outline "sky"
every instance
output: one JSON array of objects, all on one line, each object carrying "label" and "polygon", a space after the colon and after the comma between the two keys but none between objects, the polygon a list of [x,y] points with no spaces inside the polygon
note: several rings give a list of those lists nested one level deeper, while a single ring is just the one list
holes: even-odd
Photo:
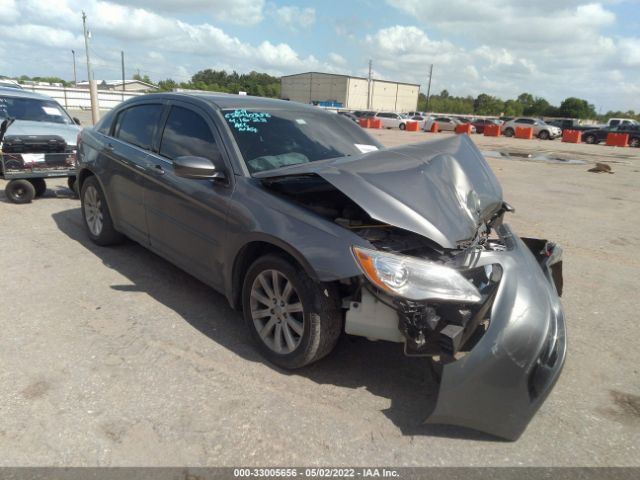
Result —
[{"label": "sky", "polygon": [[96,79],[121,79],[120,52],[124,50],[127,79],[138,71],[156,81],[168,78],[186,82],[195,72],[208,68],[242,73],[253,70],[278,75],[317,71],[366,76],[371,58],[374,78],[421,84],[421,91],[426,93],[430,63],[434,65],[431,93],[446,89],[451,95],[474,96],[485,93],[505,99],[527,92],[556,104],[571,96],[587,99],[601,114],[609,110],[640,111],[640,0],[602,0],[598,2],[567,0],[327,0],[321,1],[287,0],[0,0],[3,24],[0,40],[0,75],[56,76],[73,81],[73,49],[76,53],[78,82],[87,78],[81,11],[85,11],[91,36],[89,50]]}]

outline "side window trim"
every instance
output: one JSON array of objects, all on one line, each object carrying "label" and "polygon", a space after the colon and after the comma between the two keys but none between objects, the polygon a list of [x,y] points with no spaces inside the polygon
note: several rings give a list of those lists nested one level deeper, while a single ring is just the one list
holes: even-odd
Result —
[{"label": "side window trim", "polygon": [[[234,170],[226,145],[216,123],[210,115],[209,115],[200,107],[191,103],[177,100],[168,100],[165,105],[165,112],[163,116],[162,121],[159,126],[159,131],[157,137],[158,147],[158,151],[151,152],[155,158],[161,159],[169,165],[173,165],[173,161],[159,154],[159,148],[169,115],[171,108],[175,106],[190,110],[202,117],[207,125],[213,137],[224,162],[229,171],[233,172]],[[230,175],[229,181],[233,184],[233,175]]]},{"label": "side window trim", "polygon": [[[155,144],[156,144],[158,135],[158,127],[162,121],[166,120],[166,106],[164,102],[152,101],[150,102],[142,102],[131,105],[117,113],[111,129],[112,131],[110,137],[133,147],[138,148],[146,152],[153,152]],[[131,109],[142,106],[146,106],[149,105],[156,105],[162,107],[161,121],[155,123],[150,142],[149,149],[126,141],[119,137],[119,133],[122,126],[122,120]]]}]

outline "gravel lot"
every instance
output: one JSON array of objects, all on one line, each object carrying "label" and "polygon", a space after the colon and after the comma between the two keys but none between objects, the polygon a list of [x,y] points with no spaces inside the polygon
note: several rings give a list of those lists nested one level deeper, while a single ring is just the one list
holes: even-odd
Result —
[{"label": "gravel lot", "polygon": [[[511,444],[464,428],[424,426],[420,421],[434,397],[435,387],[424,360],[405,358],[397,345],[343,338],[332,356],[309,368],[289,374],[264,363],[251,346],[239,313],[232,311],[222,296],[133,242],[114,248],[98,248],[89,242],[83,230],[78,201],[71,196],[64,179],[50,182],[46,196],[28,205],[11,205],[0,192],[1,332],[0,367],[0,465],[128,466],[349,465],[438,466],[443,465],[640,466],[640,356],[638,352],[638,279],[640,275],[640,150],[473,136],[484,151],[532,152],[588,161],[608,161],[615,174],[588,174],[590,166],[492,158],[488,160],[502,183],[506,200],[517,209],[508,220],[518,233],[555,239],[565,248],[565,304],[570,348],[565,369],[556,387],[521,439]],[[433,134],[392,131],[373,131],[387,146],[433,138]]]}]

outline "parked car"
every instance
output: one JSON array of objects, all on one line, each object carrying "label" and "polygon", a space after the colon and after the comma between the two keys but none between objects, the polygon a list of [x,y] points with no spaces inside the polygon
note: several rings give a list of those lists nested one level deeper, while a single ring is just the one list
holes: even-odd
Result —
[{"label": "parked car", "polygon": [[562,134],[561,129],[555,126],[549,125],[542,120],[533,118],[521,117],[506,122],[502,126],[502,134],[507,137],[513,136],[517,127],[533,127],[533,134],[539,138],[545,140],[547,139],[552,140],[561,136]]},{"label": "parked car", "polygon": [[0,87],[3,88],[10,88],[22,90],[24,88],[16,81],[11,79],[5,78],[0,78]]},{"label": "parked car", "polygon": [[344,117],[357,123],[358,121],[358,117],[352,113],[347,111],[340,111],[339,110],[338,115],[344,116]]},{"label": "parked car", "polygon": [[606,141],[607,137],[609,133],[625,133],[629,135],[628,145],[632,147],[640,147],[640,125],[620,125],[615,127],[606,127],[587,130],[582,133],[582,142],[590,144],[597,144]]},{"label": "parked car", "polygon": [[475,127],[477,133],[482,134],[484,133],[484,130],[487,125],[500,125],[500,122],[498,120],[486,119],[477,119],[470,123]]},{"label": "parked car", "polygon": [[141,96],[123,102],[79,136],[79,178],[82,219],[89,238],[98,245],[112,245],[128,236],[223,293],[234,308],[240,309],[256,346],[269,361],[283,368],[300,368],[330,353],[342,333],[395,342],[409,355],[430,356],[441,371],[437,405],[427,421],[465,426],[516,440],[552,388],[564,364],[566,346],[564,314],[558,295],[561,290],[561,249],[546,240],[520,239],[503,220],[512,208],[503,201],[501,187],[481,153],[468,136],[454,136],[430,142],[387,149],[351,121],[306,105],[258,97],[206,94],[164,93]]},{"label": "parked car", "polygon": [[[434,122],[438,124],[438,129],[442,131],[454,131],[457,126],[468,122],[463,122],[457,118],[441,116],[435,118]],[[471,133],[475,133],[476,131],[475,127],[472,126],[472,130]]]},{"label": "parked car", "polygon": [[359,118],[364,117],[370,117],[374,116],[376,112],[372,111],[363,111],[359,110],[353,112],[354,115]]},{"label": "parked car", "polygon": [[[64,154],[75,155],[77,135],[80,131],[79,121],[70,117],[63,107],[50,97],[20,89],[0,87],[0,121],[7,119],[13,119],[11,126],[4,137],[2,147],[4,152],[13,154],[11,161],[17,169],[22,168],[27,157],[30,162],[43,163],[50,160],[44,154]],[[36,193],[40,194],[44,193],[44,180],[37,184]],[[59,155],[55,158],[63,159],[69,155]]]},{"label": "parked car", "polygon": [[412,121],[411,119],[401,114],[390,112],[377,112],[372,118],[381,120],[383,128],[398,128],[401,130],[405,129],[407,123]]},{"label": "parked car", "polygon": [[545,122],[549,125],[555,126],[561,129],[561,131],[567,130],[584,131],[599,127],[596,125],[585,125],[581,124],[578,120],[574,119],[554,119],[552,120],[548,120]]}]

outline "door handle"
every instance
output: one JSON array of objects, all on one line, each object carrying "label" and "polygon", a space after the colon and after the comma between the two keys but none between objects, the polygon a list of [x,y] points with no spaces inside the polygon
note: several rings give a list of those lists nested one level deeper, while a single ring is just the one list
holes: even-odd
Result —
[{"label": "door handle", "polygon": [[105,146],[105,149],[109,151],[114,151],[114,147],[111,143],[107,143]]},{"label": "door handle", "polygon": [[158,173],[160,175],[164,175],[165,173],[165,171],[161,165],[155,165],[154,168],[157,174]]}]

